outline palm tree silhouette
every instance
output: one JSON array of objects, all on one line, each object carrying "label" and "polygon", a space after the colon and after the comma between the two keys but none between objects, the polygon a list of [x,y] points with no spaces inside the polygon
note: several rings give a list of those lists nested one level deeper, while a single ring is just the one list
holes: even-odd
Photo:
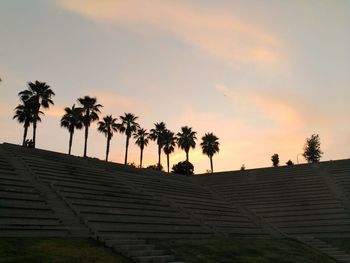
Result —
[{"label": "palm tree silhouette", "polygon": [[[31,101],[29,100],[30,101],[25,101],[21,102],[24,104],[19,104],[15,109],[15,114],[13,117],[13,119],[18,119],[16,120],[20,123],[23,123],[24,131],[23,137],[22,146],[25,146],[27,136],[27,132],[30,125],[33,121],[34,117],[33,116],[33,105],[31,105]],[[41,122],[41,118],[38,116],[37,120]],[[43,114],[43,112],[39,111],[39,114]]]},{"label": "palm tree silhouette", "polygon": [[81,110],[83,115],[83,124],[85,128],[85,132],[84,151],[84,157],[88,156],[87,155],[87,145],[89,126],[90,128],[91,123],[99,119],[98,113],[100,113],[100,112],[99,108],[104,107],[100,104],[96,104],[98,99],[87,96],[82,97],[84,98],[78,98],[78,101],[82,106]]},{"label": "palm tree silhouette", "polygon": [[141,128],[137,130],[134,135],[134,139],[136,139],[135,144],[137,144],[139,147],[141,152],[140,155],[140,168],[142,168],[143,154],[144,147],[148,145],[149,141],[149,134],[146,129],[143,129]]},{"label": "palm tree silhouette", "polygon": [[161,167],[161,150],[163,146],[163,137],[164,133],[166,130],[166,124],[163,122],[159,122],[161,123],[155,123],[155,128],[150,130],[150,139],[154,141],[157,141],[158,149],[158,167]]},{"label": "palm tree silhouette", "polygon": [[82,129],[83,125],[82,118],[82,109],[80,108],[76,108],[74,104],[71,108],[67,107],[64,109],[65,113],[62,117],[60,121],[61,128],[62,127],[67,128],[69,132],[70,135],[69,140],[69,148],[68,153],[70,156],[72,145],[73,137],[75,129]]},{"label": "palm tree silhouette", "polygon": [[207,133],[202,137],[202,141],[200,145],[201,145],[203,154],[205,154],[209,157],[210,161],[211,171],[213,174],[213,163],[212,159],[213,155],[219,152],[219,141],[218,143],[219,138],[212,133]]},{"label": "palm tree silhouette", "polygon": [[52,105],[54,104],[51,98],[56,94],[52,91],[52,90],[49,85],[48,85],[44,82],[35,81],[35,83],[31,82],[28,82],[28,89],[20,92],[18,94],[20,97],[22,101],[31,101],[30,104],[32,105],[33,111],[33,146],[35,149],[36,141],[36,136],[37,122],[40,121],[39,118],[40,110],[41,106],[44,108],[49,108],[50,104]]},{"label": "palm tree silhouette", "polygon": [[120,118],[122,121],[121,125],[119,129],[121,133],[125,133],[126,135],[126,142],[125,161],[125,165],[127,165],[128,151],[129,144],[129,140],[133,132],[134,133],[139,128],[139,124],[135,121],[139,118],[138,117],[130,113],[124,113],[124,116],[120,116]]},{"label": "palm tree silhouette", "polygon": [[193,129],[192,128],[187,126],[183,126],[185,127],[181,127],[181,133],[180,131],[177,135],[177,141],[178,147],[184,150],[186,154],[186,161],[189,162],[189,152],[190,148],[195,148],[196,144],[195,140],[197,139],[196,136],[196,132],[191,130]]},{"label": "palm tree silhouette", "polygon": [[163,138],[163,142],[164,146],[163,150],[167,157],[167,168],[168,174],[170,170],[169,156],[175,149],[177,139],[174,133],[168,130],[167,129],[164,133]]},{"label": "palm tree silhouette", "polygon": [[117,119],[118,118],[113,118],[112,115],[108,115],[103,118],[103,121],[99,121],[98,124],[98,131],[104,134],[105,134],[106,138],[107,138],[106,157],[106,161],[108,161],[109,152],[110,146],[110,142],[113,136],[114,132],[118,132],[121,125],[116,123]]}]

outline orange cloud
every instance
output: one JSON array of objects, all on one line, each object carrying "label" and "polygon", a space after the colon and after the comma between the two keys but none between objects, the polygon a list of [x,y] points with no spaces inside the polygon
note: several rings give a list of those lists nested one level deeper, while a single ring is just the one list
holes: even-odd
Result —
[{"label": "orange cloud", "polygon": [[224,11],[205,10],[197,5],[193,5],[188,2],[178,1],[168,1],[158,0],[142,1],[130,0],[126,1],[106,0],[57,0],[58,4],[63,8],[95,20],[130,28],[136,31],[144,30],[150,27],[153,33],[155,29],[161,32],[173,34],[183,41],[204,53],[224,60],[229,63],[236,62],[266,64],[280,64],[285,57],[281,50],[283,45],[275,36],[259,28],[237,18]]}]

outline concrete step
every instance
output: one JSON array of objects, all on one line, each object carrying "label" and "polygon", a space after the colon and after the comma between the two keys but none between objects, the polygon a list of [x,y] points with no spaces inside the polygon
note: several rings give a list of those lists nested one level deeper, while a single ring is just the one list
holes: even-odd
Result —
[{"label": "concrete step", "polygon": [[155,246],[154,245],[146,244],[123,244],[121,245],[113,245],[113,248],[118,251],[123,251],[140,250],[154,250],[155,248]]},{"label": "concrete step", "polygon": [[146,242],[145,240],[137,239],[113,239],[109,240],[106,240],[105,243],[108,247],[118,246],[122,245],[126,245],[130,246],[135,245],[142,245],[146,244]]},{"label": "concrete step", "polygon": [[129,250],[125,253],[128,255],[132,257],[136,257],[151,256],[159,256],[166,255],[165,251],[161,250],[157,250],[156,249],[152,250]]},{"label": "concrete step", "polygon": [[160,256],[149,256],[133,257],[133,260],[138,263],[167,263],[175,260],[175,257],[171,255],[162,255]]}]

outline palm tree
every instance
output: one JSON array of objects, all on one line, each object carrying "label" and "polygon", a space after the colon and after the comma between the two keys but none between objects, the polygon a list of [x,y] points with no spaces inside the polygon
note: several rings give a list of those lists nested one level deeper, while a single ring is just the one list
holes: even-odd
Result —
[{"label": "palm tree", "polygon": [[202,141],[200,145],[201,145],[203,154],[205,154],[209,157],[210,161],[211,171],[213,174],[213,163],[212,159],[213,155],[219,152],[219,141],[218,143],[219,138],[212,133],[207,133],[202,137]]},{"label": "palm tree", "polygon": [[122,121],[119,131],[120,130],[121,133],[125,133],[126,135],[126,142],[125,161],[125,165],[127,165],[128,150],[129,144],[129,140],[133,132],[134,133],[139,128],[139,124],[135,121],[139,118],[138,117],[130,113],[124,113],[124,116],[120,116],[120,117]]},{"label": "palm tree", "polygon": [[181,127],[181,133],[180,131],[177,135],[177,141],[178,147],[184,150],[186,154],[186,161],[189,162],[189,152],[190,148],[195,148],[196,144],[195,140],[197,139],[196,136],[196,132],[191,130],[193,129],[192,128],[187,126],[183,126],[185,127]]},{"label": "palm tree", "polygon": [[164,146],[163,150],[167,157],[167,168],[169,174],[169,165],[170,167],[169,160],[169,156],[175,149],[177,139],[174,133],[168,130],[167,129],[164,133],[163,138],[163,142]]},{"label": "palm tree", "polygon": [[[16,120],[20,123],[23,123],[24,131],[23,137],[22,146],[25,146],[27,136],[27,132],[30,125],[33,121],[34,117],[33,116],[33,105],[32,107],[31,102],[30,100],[28,101],[21,102],[24,104],[19,104],[15,109],[15,114],[13,117],[13,119],[18,119]],[[37,121],[41,121],[41,119],[38,115],[37,120]],[[39,114],[43,114],[43,112],[39,111]]]},{"label": "palm tree", "polygon": [[134,135],[134,139],[136,139],[135,144],[137,144],[140,148],[141,153],[140,154],[140,168],[142,168],[143,154],[144,147],[148,145],[149,141],[149,134],[146,129],[145,129],[139,128]]},{"label": "palm tree", "polygon": [[82,97],[84,98],[78,98],[78,101],[82,106],[81,110],[83,115],[83,124],[85,128],[85,132],[84,151],[84,157],[88,156],[87,155],[87,149],[88,131],[91,124],[93,122],[99,119],[98,113],[100,113],[100,109],[98,108],[104,107],[100,104],[96,104],[98,99],[87,96]]},{"label": "palm tree", "polygon": [[67,107],[64,109],[65,113],[62,117],[60,121],[61,127],[67,128],[70,134],[69,141],[69,148],[68,153],[70,156],[72,145],[73,137],[75,129],[82,129],[83,125],[82,118],[82,112],[81,108],[76,108],[74,104],[71,108]]},{"label": "palm tree", "polygon": [[118,132],[121,125],[116,123],[117,119],[118,118],[113,118],[112,115],[108,115],[103,118],[103,121],[98,122],[98,131],[105,134],[106,138],[107,138],[106,157],[106,161],[108,161],[108,158],[110,146],[110,142],[113,136],[114,132]]},{"label": "palm tree", "polygon": [[35,81],[35,83],[31,82],[28,82],[28,89],[23,91],[19,92],[18,96],[19,95],[22,101],[31,101],[31,103],[33,110],[33,146],[35,149],[36,141],[36,136],[37,122],[39,121],[39,117],[41,105],[44,108],[49,108],[50,104],[52,105],[54,104],[51,98],[56,94],[52,91],[52,90],[49,85],[48,85],[44,82]]},{"label": "palm tree", "polygon": [[150,139],[154,141],[157,141],[158,149],[158,167],[161,167],[161,150],[163,146],[163,137],[164,133],[166,130],[166,124],[163,122],[159,122],[161,123],[155,123],[155,128],[150,130]]}]

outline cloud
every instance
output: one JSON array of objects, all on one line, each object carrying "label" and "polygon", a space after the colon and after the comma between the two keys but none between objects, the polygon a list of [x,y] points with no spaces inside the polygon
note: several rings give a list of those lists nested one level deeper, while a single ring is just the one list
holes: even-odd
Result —
[{"label": "cloud", "polygon": [[304,126],[305,122],[305,115],[301,111],[303,106],[299,104],[287,102],[285,98],[279,97],[276,95],[271,95],[265,92],[257,92],[250,89],[231,89],[225,85],[219,84],[214,87],[220,93],[221,93],[229,99],[234,107],[243,114],[251,113],[257,117],[267,121],[281,128],[296,130]]},{"label": "cloud", "polygon": [[126,1],[110,0],[56,0],[61,7],[89,18],[95,21],[128,28],[140,32],[161,32],[173,35],[189,45],[206,54],[225,61],[228,63],[236,62],[261,64],[265,65],[272,64],[280,64],[286,57],[282,52],[283,44],[276,37],[260,28],[235,17],[223,10],[208,10],[202,7],[183,1],[170,1],[158,0],[142,1],[130,0]]}]

